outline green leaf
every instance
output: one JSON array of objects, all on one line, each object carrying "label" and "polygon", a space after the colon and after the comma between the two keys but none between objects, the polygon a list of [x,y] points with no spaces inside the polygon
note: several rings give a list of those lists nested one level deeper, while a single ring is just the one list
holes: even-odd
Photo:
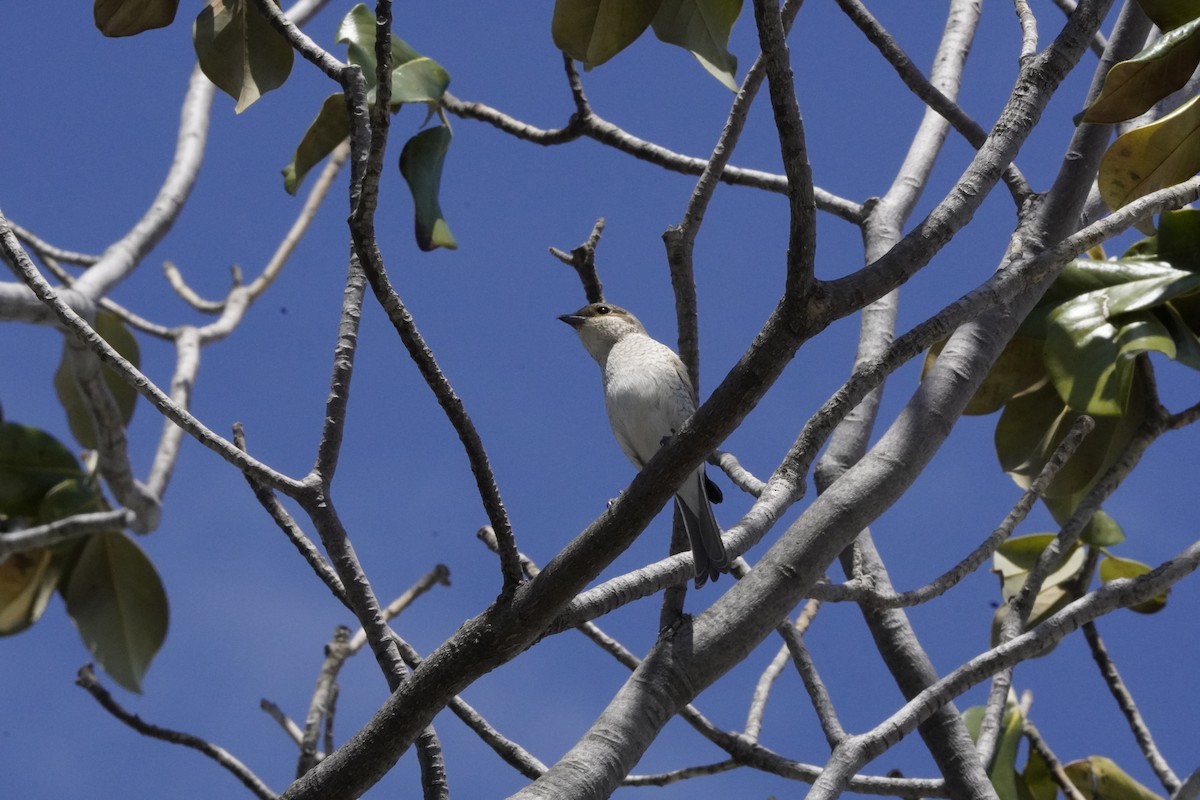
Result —
[{"label": "green leaf", "polygon": [[43,499],[49,491],[64,480],[82,477],[83,473],[73,454],[55,438],[40,430],[14,423],[0,423],[0,513],[6,516],[32,518],[36,517]]},{"label": "green leaf", "polygon": [[[995,430],[995,446],[1002,467],[1019,486],[1028,488],[1081,414],[1066,407],[1055,388],[1048,382],[1036,390],[1016,397],[1006,405]],[[1094,430],[1084,441],[1046,489],[1046,498],[1066,497],[1085,491],[1110,467],[1132,437],[1145,416],[1144,395],[1140,381],[1135,381],[1127,413],[1117,417],[1096,417]]]},{"label": "green leaf", "polygon": [[1016,769],[1016,763],[1023,734],[1023,718],[1018,708],[1010,703],[1004,714],[1001,729],[1001,733],[993,760],[988,770],[988,776],[1000,800],[1018,800],[1018,784],[1019,776]]},{"label": "green leaf", "polygon": [[1059,393],[1072,409],[1090,414],[1111,416],[1123,413],[1135,373],[1134,357],[1146,352],[1158,352],[1175,359],[1178,351],[1175,335],[1183,336],[1183,346],[1194,349],[1194,343],[1168,315],[1152,310],[1175,297],[1200,291],[1200,274],[1176,270],[1160,262],[1133,262],[1142,278],[1080,295],[1062,304],[1049,314],[1045,352],[1045,363]]},{"label": "green leaf", "polygon": [[309,171],[318,164],[349,136],[349,122],[344,96],[340,93],[329,95],[324,102],[316,118],[307,130],[297,148],[292,161],[282,171],[285,182],[285,188],[288,193],[294,195]]},{"label": "green leaf", "polygon": [[1150,124],[1136,128],[1118,137],[1102,157],[1097,181],[1101,195],[1110,208],[1117,209],[1136,199],[1159,189],[1171,186],[1193,177],[1200,169],[1200,97],[1195,97],[1173,112]]},{"label": "green leaf", "polygon": [[12,554],[0,561],[0,636],[12,635],[26,629],[40,618],[59,579],[59,567],[54,558],[53,551],[48,548],[40,548]]},{"label": "green leaf", "polygon": [[552,21],[552,33],[554,44],[571,58],[579,61],[589,68],[603,64],[635,41],[652,22],[661,4],[660,0],[556,0]]},{"label": "green leaf", "polygon": [[1101,756],[1089,756],[1088,758],[1071,762],[1063,767],[1069,779],[1087,800],[1162,800],[1160,796],[1135,780],[1126,773],[1111,760]]},{"label": "green leaf", "polygon": [[108,510],[108,506],[95,484],[87,478],[71,478],[61,482],[50,489],[43,497],[39,505],[36,521],[41,525],[81,513]]},{"label": "green leaf", "polygon": [[[96,438],[92,419],[73,376],[69,360],[69,345],[64,341],[62,358],[54,376],[54,386],[60,403],[66,412],[70,430],[77,441],[85,448],[92,449],[96,448]],[[98,334],[124,358],[136,367],[140,367],[140,349],[136,339],[120,319],[113,313],[101,310],[97,313],[94,328]],[[102,364],[101,369],[104,380],[121,413],[123,423],[127,425],[132,417],[138,395],[135,389],[119,377],[117,373],[106,364]]]},{"label": "green leaf", "polygon": [[252,0],[210,0],[210,4],[198,15],[193,27],[193,41],[199,64],[205,75],[219,88],[237,101],[235,112],[240,113],[269,91],[283,84],[292,69],[293,51],[287,41],[253,5]]},{"label": "green leaf", "polygon": [[1082,114],[1082,121],[1096,123],[1111,123],[1133,118],[1146,111],[1159,101],[1184,86],[1200,62],[1200,20],[1194,20],[1164,35],[1134,58],[1114,65],[1107,75],[1100,95]]},{"label": "green leaf", "polygon": [[[1056,537],[1048,533],[1009,538],[999,546],[993,556],[992,571],[1001,576],[1003,597],[1006,601],[1016,596],[1024,585],[1029,573],[1034,567],[1044,551]],[[1083,548],[1076,543],[1056,570],[1046,577],[1042,585],[1043,590],[1059,586],[1075,578],[1087,558]]]},{"label": "green leaf", "polygon": [[93,8],[94,22],[98,30],[107,37],[131,36],[147,30],[169,26],[173,22],[178,8],[179,0],[95,0]]},{"label": "green leaf", "polygon": [[1022,775],[1025,791],[1022,796],[1023,800],[1056,800],[1058,793],[1058,787],[1054,780],[1049,766],[1036,749],[1031,748],[1025,769]]},{"label": "green leaf", "polygon": [[440,104],[451,77],[442,66],[432,59],[425,57],[419,57],[397,65],[393,59],[391,106],[394,109],[405,103],[419,103]]},{"label": "green leaf", "polygon": [[689,50],[710,74],[733,92],[739,88],[734,78],[738,59],[727,50],[732,26],[741,12],[742,0],[662,0],[652,21],[653,29],[660,40]]},{"label": "green leaf", "polygon": [[[1099,575],[1102,582],[1106,584],[1117,579],[1132,579],[1150,572],[1152,568],[1148,565],[1131,559],[1121,558],[1106,554],[1099,564]],[[1134,611],[1146,614],[1154,613],[1160,610],[1166,605],[1168,592],[1164,592],[1142,603],[1129,607]]]},{"label": "green leaf", "polygon": [[155,569],[141,549],[122,532],[95,534],[88,538],[62,590],[68,613],[76,623],[84,643],[107,672],[129,691],[140,692],[142,680],[150,663],[165,639],[168,622],[167,598]]},{"label": "green leaf", "polygon": [[[1005,601],[992,617],[991,646],[998,646],[1001,625],[1008,610],[1008,602],[1022,590],[1034,565],[1047,545],[1055,538],[1053,534],[1036,534],[1011,539],[1002,544],[993,557],[992,571],[1000,575],[1002,596]],[[1086,560],[1085,549],[1076,543],[1056,570],[1046,577],[1035,599],[1026,624],[1027,628],[1036,625],[1079,597],[1079,589],[1074,582]]]},{"label": "green leaf", "polygon": [[[1085,544],[1096,547],[1110,547],[1122,542],[1126,539],[1122,526],[1103,510],[1097,510],[1081,532],[1080,539]],[[1084,497],[1085,493],[1074,495],[1042,498],[1057,524],[1063,525],[1068,521]]]},{"label": "green leaf", "polygon": [[1200,209],[1183,209],[1161,213],[1155,239],[1157,257],[1175,269],[1193,272],[1200,272]]},{"label": "green leaf", "polygon": [[[448,73],[438,62],[423,56],[394,34],[391,38],[392,90],[390,107],[394,112],[404,103],[439,104],[451,79]],[[348,46],[348,60],[362,69],[368,88],[368,100],[374,102],[378,64],[375,53],[376,33],[376,18],[365,4],[359,3],[350,10],[339,24],[335,40]]]},{"label": "green leaf", "polygon": [[455,249],[457,244],[443,216],[439,201],[440,182],[445,156],[451,140],[451,130],[444,125],[424,130],[412,137],[405,145],[401,153],[399,168],[413,195],[415,207],[415,232],[418,244],[422,250],[427,251],[440,247]]},{"label": "green leaf", "polygon": [[[1010,700],[1006,708],[1001,727],[1002,732],[993,761],[987,773],[1000,800],[1016,800],[1029,797],[1028,793],[1022,794],[1024,777],[1016,772],[1015,766],[1023,734],[1024,720],[1019,708]],[[985,711],[984,706],[972,706],[962,713],[963,722],[973,741],[977,741]]]},{"label": "green leaf", "polygon": [[1144,12],[1161,31],[1169,31],[1200,16],[1200,0],[1137,0]]}]

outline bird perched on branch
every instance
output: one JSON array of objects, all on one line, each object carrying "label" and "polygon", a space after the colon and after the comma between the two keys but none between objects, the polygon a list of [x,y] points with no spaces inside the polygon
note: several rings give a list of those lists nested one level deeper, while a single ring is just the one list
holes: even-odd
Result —
[{"label": "bird perched on branch", "polygon": [[[594,303],[558,318],[576,330],[585,348],[601,367],[607,413],[615,436],[623,451],[636,467],[643,468],[657,451],[675,435],[696,409],[695,395],[684,364],[670,348],[650,337],[641,323],[627,310],[608,303]],[[729,568],[729,562],[710,503],[710,494],[719,502],[719,491],[708,481],[702,463],[678,488],[675,497],[692,550],[697,588]]]}]

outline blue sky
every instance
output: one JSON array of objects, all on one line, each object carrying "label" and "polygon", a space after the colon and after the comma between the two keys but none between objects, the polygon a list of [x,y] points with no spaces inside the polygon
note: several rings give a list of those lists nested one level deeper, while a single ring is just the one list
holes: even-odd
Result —
[{"label": "blue sky", "polygon": [[[522,549],[541,564],[595,517],[633,476],[605,421],[596,368],[557,316],[584,303],[577,279],[545,251],[581,243],[599,215],[608,219],[599,262],[608,298],[634,310],[657,338],[671,341],[673,305],[660,236],[681,218],[694,179],[659,170],[588,141],[547,149],[511,139],[480,123],[452,119],[455,136],[442,184],[442,203],[460,248],[424,254],[412,242],[409,193],[394,168],[385,177],[377,225],[391,276],[483,435]],[[160,530],[139,540],[159,569],[171,600],[171,631],[138,697],[113,687],[119,700],[149,721],[206,737],[233,752],[278,791],[294,770],[295,748],[257,705],[265,697],[302,719],[332,629],[351,621],[261,512],[239,474],[193,442],[187,442],[167,496]],[[0,53],[8,112],[0,128],[0,206],[9,217],[61,247],[97,253],[127,230],[151,201],[172,155],[180,102],[192,64],[189,3],[173,27],[125,40],[104,40],[85,9],[19,2],[0,15],[11,38]],[[450,567],[452,586],[435,588],[395,624],[408,641],[427,653],[494,598],[500,584],[495,559],[473,537],[485,518],[459,444],[381,312],[368,301],[335,500],[380,596],[391,599],[440,561]],[[0,781],[14,798],[210,798],[242,791],[229,775],[194,752],[141,738],[111,718],[71,681],[88,655],[57,599],[33,629],[0,642]],[[306,473],[316,450],[348,247],[343,177],[285,271],[232,337],[205,349],[193,411],[218,433],[242,421],[253,453],[291,475]],[[301,202],[284,194],[279,173],[331,85],[299,60],[287,84],[238,117],[224,95],[215,102],[205,165],[184,217],[114,299],[165,325],[204,322],[168,290],[159,266],[173,260],[196,290],[213,299],[227,288],[231,263],[254,277],[290,224]],[[832,4],[811,2],[802,9],[790,42],[817,184],[856,202],[886,191],[922,109]],[[451,72],[451,91],[545,128],[564,124],[572,107],[549,27],[552,2],[520,4],[398,4],[395,32]],[[955,562],[998,523],[1019,492],[998,467],[991,441],[995,417],[964,419],[912,492],[872,528],[898,588],[919,586]],[[780,196],[722,186],[697,242],[703,396],[743,351],[778,298],[786,243],[786,204]],[[464,696],[502,730],[549,764],[576,741],[627,675],[579,635],[565,632],[476,683]],[[647,38],[583,79],[597,113],[637,135],[690,155],[708,155],[732,97],[685,53]],[[1196,588],[1185,582],[1158,616],[1117,613],[1099,626],[1169,760],[1181,775],[1195,768]],[[1146,784],[1155,785],[1077,636],[1017,672],[1016,687],[1034,691],[1033,719],[1063,759],[1109,755]],[[846,319],[807,346],[726,447],[764,478],[811,414],[848,374],[858,324]],[[1192,540],[1190,430],[1158,444],[1107,508],[1127,529],[1122,555],[1157,564]],[[863,731],[893,711],[899,699],[854,608],[827,606],[807,640],[848,730]],[[1015,216],[1002,189],[957,240],[901,292],[904,329],[987,277],[998,261]],[[0,326],[0,398],[6,418],[70,437],[50,385],[62,340],[55,330]],[[985,648],[998,581],[980,573],[912,618],[937,667],[945,672]],[[1017,69],[1018,25],[1008,4],[989,2],[967,73],[962,105],[987,128],[1006,96]],[[501,797],[525,783],[449,715],[438,717],[453,792],[463,797]],[[1037,190],[1048,187],[1084,96],[1094,55],[1060,92],[1018,162]],[[763,742],[792,757],[821,764],[828,751],[795,674],[788,672],[767,715]],[[660,789],[622,789],[618,797],[802,796],[805,786],[744,770]],[[755,681],[780,644],[771,640],[698,699],[698,707],[726,729],[741,726]],[[344,670],[337,728],[343,742],[385,698],[386,686],[369,657],[359,656]],[[723,754],[675,721],[637,767],[640,774],[718,760]],[[858,231],[840,219],[819,218],[817,271],[822,278],[847,274],[863,262]],[[936,13],[873,3],[918,65],[927,68],[941,29]],[[652,599],[598,621],[639,655],[653,643],[659,605]],[[765,94],[756,108],[734,163],[779,172]],[[606,578],[665,554],[670,516],[663,514],[605,574]],[[868,766],[871,773],[935,774],[915,737]],[[148,470],[162,421],[142,403],[130,429],[136,469]],[[920,215],[967,163],[971,150],[952,134]],[[164,385],[172,369],[172,348],[143,337],[143,370]],[[1195,400],[1196,379],[1159,363],[1173,408]],[[410,754],[370,797],[412,793],[416,765]],[[885,420],[916,386],[918,365],[908,365],[887,386]],[[756,50],[748,7],[733,32],[742,77]],[[395,120],[389,164],[424,117],[406,108]],[[344,7],[333,3],[307,29],[328,48]],[[717,517],[730,526],[750,503],[719,476],[727,498]],[[1062,17],[1045,1],[1033,4],[1047,41]],[[730,584],[727,577],[687,599],[699,611]],[[1049,518],[1039,511],[1018,533],[1046,531]]]}]

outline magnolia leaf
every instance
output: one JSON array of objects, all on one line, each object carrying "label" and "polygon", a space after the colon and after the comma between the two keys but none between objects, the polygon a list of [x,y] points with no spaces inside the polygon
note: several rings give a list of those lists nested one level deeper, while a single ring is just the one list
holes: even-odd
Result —
[{"label": "magnolia leaf", "polygon": [[[1066,406],[1050,382],[1037,389],[1014,398],[1006,405],[995,430],[995,446],[1002,467],[1019,486],[1026,488],[1039,473],[1080,415]],[[1085,438],[1072,457],[1059,471],[1043,496],[1052,498],[1072,496],[1088,489],[1115,461],[1145,417],[1144,393],[1140,380],[1135,380],[1126,413],[1117,417],[1096,417],[1094,431]]]},{"label": "magnolia leaf", "polygon": [[408,184],[415,203],[415,232],[418,244],[422,250],[427,251],[440,247],[455,249],[457,244],[443,216],[439,201],[440,184],[444,160],[452,137],[450,130],[447,126],[439,126],[422,131],[414,136],[405,144],[400,157],[399,169]]},{"label": "magnolia leaf", "polygon": [[235,112],[241,113],[267,92],[283,84],[289,75],[293,64],[293,50],[287,41],[254,6],[252,0],[210,0],[210,4],[198,15],[193,27],[193,41],[199,64],[205,75],[219,88],[237,101]]},{"label": "magnolia leaf", "polygon": [[1175,269],[1193,272],[1200,272],[1200,209],[1181,209],[1160,214],[1157,234],[1154,238],[1157,257]]},{"label": "magnolia leaf", "polygon": [[[449,74],[439,63],[423,56],[394,34],[391,37],[391,64],[392,72],[390,108],[394,111],[404,103],[440,103],[450,80]],[[374,102],[378,65],[375,52],[377,26],[375,17],[365,4],[359,3],[348,12],[339,24],[335,40],[348,46],[348,60],[362,69],[368,88],[368,100]]]},{"label": "magnolia leaf", "polygon": [[1023,737],[1023,729],[1024,721],[1019,709],[1010,703],[1003,717],[1000,736],[992,762],[988,770],[988,777],[1000,800],[1019,800],[1017,784],[1019,777],[1016,768],[1016,762]]},{"label": "magnolia leaf", "polygon": [[[1183,316],[1178,307],[1181,303],[1171,302],[1157,308],[1155,312],[1164,326],[1168,331],[1176,348],[1174,359],[1176,362],[1200,371],[1200,342],[1197,338],[1194,327]],[[1195,301],[1187,304],[1192,311],[1190,318],[1193,322],[1198,318],[1195,313],[1197,306]],[[1198,293],[1190,293],[1179,300],[1200,300]]]},{"label": "magnolia leaf", "polygon": [[440,103],[449,84],[450,77],[446,70],[434,60],[426,57],[419,57],[396,66],[393,61],[391,107],[394,109],[405,103],[420,103],[435,104]]},{"label": "magnolia leaf", "polygon": [[1200,16],[1200,0],[1138,0],[1138,4],[1144,12],[1161,31],[1169,31]]},{"label": "magnolia leaf", "polygon": [[662,0],[652,22],[653,30],[660,40],[689,50],[710,74],[732,91],[737,91],[738,87],[735,78],[737,59],[727,49],[732,26],[741,12],[742,0]]},{"label": "magnolia leaf", "polygon": [[94,22],[98,30],[104,35],[110,37],[132,36],[147,30],[169,26],[174,20],[180,0],[95,0],[93,8]]},{"label": "magnolia leaf", "polygon": [[349,122],[344,95],[337,93],[326,98],[316,118],[309,126],[297,148],[292,161],[282,171],[285,183],[285,190],[293,196],[306,175],[349,136]]},{"label": "magnolia leaf", "polygon": [[[1052,534],[1034,534],[1008,539],[998,547],[993,556],[992,571],[1001,576],[1003,597],[1007,602],[1021,590],[1029,573],[1034,567],[1044,551],[1056,537]],[[1074,578],[1084,564],[1086,555],[1082,547],[1076,543],[1057,569],[1045,578],[1042,585],[1043,590],[1061,585]]]},{"label": "magnolia leaf", "polygon": [[165,639],[168,622],[167,598],[155,569],[143,552],[131,539],[121,532],[107,532],[88,537],[70,574],[61,590],[66,601],[67,611],[74,621],[85,644],[104,669],[126,689],[140,693],[142,680],[150,663]]},{"label": "magnolia leaf", "polygon": [[1027,763],[1021,777],[1025,785],[1026,794],[1024,800],[1055,800],[1058,796],[1058,788],[1048,764],[1035,748],[1030,748]]},{"label": "magnolia leaf", "polygon": [[1102,157],[1097,182],[1101,195],[1108,206],[1115,210],[1151,192],[1180,183],[1196,175],[1200,167],[1200,98],[1195,97],[1173,112],[1150,124],[1136,128],[1118,137]]},{"label": "magnolia leaf", "polygon": [[1135,780],[1126,773],[1111,760],[1101,756],[1089,756],[1088,758],[1070,762],[1063,767],[1067,776],[1083,796],[1088,800],[1162,800],[1160,796]]},{"label": "magnolia leaf", "polygon": [[1111,416],[1123,413],[1135,374],[1134,357],[1145,352],[1160,352],[1175,359],[1178,351],[1168,317],[1152,311],[1174,297],[1200,291],[1200,274],[1175,270],[1165,264],[1153,262],[1135,262],[1147,277],[1080,295],[1062,304],[1049,315],[1045,351],[1045,364],[1060,395],[1072,409],[1090,414]]},{"label": "magnolia leaf", "polygon": [[45,495],[63,480],[82,477],[83,473],[74,455],[56,439],[43,431],[14,423],[0,423],[0,514],[13,517],[35,518]]},{"label": "magnolia leaf", "polygon": [[38,548],[33,550],[12,554],[0,561],[0,636],[15,634],[29,627],[40,618],[59,579],[59,567],[50,548]]},{"label": "magnolia leaf", "polygon": [[[1086,544],[1097,547],[1109,547],[1120,543],[1126,539],[1122,526],[1103,510],[1096,510],[1081,532],[1080,540]],[[1043,501],[1056,521],[1061,525],[1066,523],[1084,497],[1085,493],[1075,495],[1043,498]]]},{"label": "magnolia leaf", "polygon": [[571,58],[579,61],[589,68],[603,64],[635,41],[645,30],[655,17],[661,2],[657,0],[556,0],[552,21],[552,35],[555,45]]},{"label": "magnolia leaf", "polygon": [[1200,61],[1200,20],[1194,20],[1165,34],[1149,47],[1132,59],[1115,64],[1106,76],[1100,96],[1081,114],[1082,121],[1096,123],[1113,123],[1133,118],[1146,111],[1159,101],[1184,86]]},{"label": "magnolia leaf", "polygon": [[[992,571],[1000,575],[1002,596],[1005,602],[997,610],[993,617],[991,640],[993,646],[998,645],[1002,622],[1008,611],[1008,602],[1022,590],[1032,569],[1045,549],[1056,537],[1052,534],[1036,534],[1010,539],[1002,544],[993,555]],[[1076,543],[1056,569],[1045,578],[1031,608],[1026,626],[1036,625],[1079,597],[1079,589],[1074,582],[1086,561],[1085,549]]]},{"label": "magnolia leaf", "polygon": [[[1106,584],[1117,579],[1133,579],[1150,572],[1152,568],[1148,565],[1131,559],[1121,558],[1106,554],[1099,564],[1099,575],[1102,582]],[[1168,590],[1141,603],[1130,607],[1134,611],[1146,614],[1154,613],[1162,609],[1167,601]]]},{"label": "magnolia leaf", "polygon": [[[69,426],[73,436],[85,449],[96,449],[96,437],[92,418],[75,381],[70,363],[70,345],[64,341],[61,361],[54,375],[54,386],[60,403],[66,412]],[[97,312],[94,329],[106,342],[135,367],[140,367],[140,349],[136,339],[120,319],[113,313],[101,310]],[[135,389],[118,376],[116,372],[106,364],[102,364],[101,369],[104,380],[120,411],[123,423],[127,426],[132,417],[138,395]]]}]

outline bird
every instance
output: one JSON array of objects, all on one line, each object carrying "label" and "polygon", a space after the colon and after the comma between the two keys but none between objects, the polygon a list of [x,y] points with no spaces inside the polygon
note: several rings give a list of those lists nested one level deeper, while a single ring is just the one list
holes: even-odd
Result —
[{"label": "bird", "polygon": [[[695,393],[686,369],[678,355],[666,345],[650,337],[641,322],[626,309],[600,301],[558,318],[576,331],[585,349],[601,367],[606,410],[612,430],[623,452],[638,469],[642,469],[663,445],[670,441],[696,409]],[[697,589],[729,569],[729,559],[709,500],[721,501],[719,489],[708,480],[702,463],[678,488],[675,497],[692,551]]]}]

